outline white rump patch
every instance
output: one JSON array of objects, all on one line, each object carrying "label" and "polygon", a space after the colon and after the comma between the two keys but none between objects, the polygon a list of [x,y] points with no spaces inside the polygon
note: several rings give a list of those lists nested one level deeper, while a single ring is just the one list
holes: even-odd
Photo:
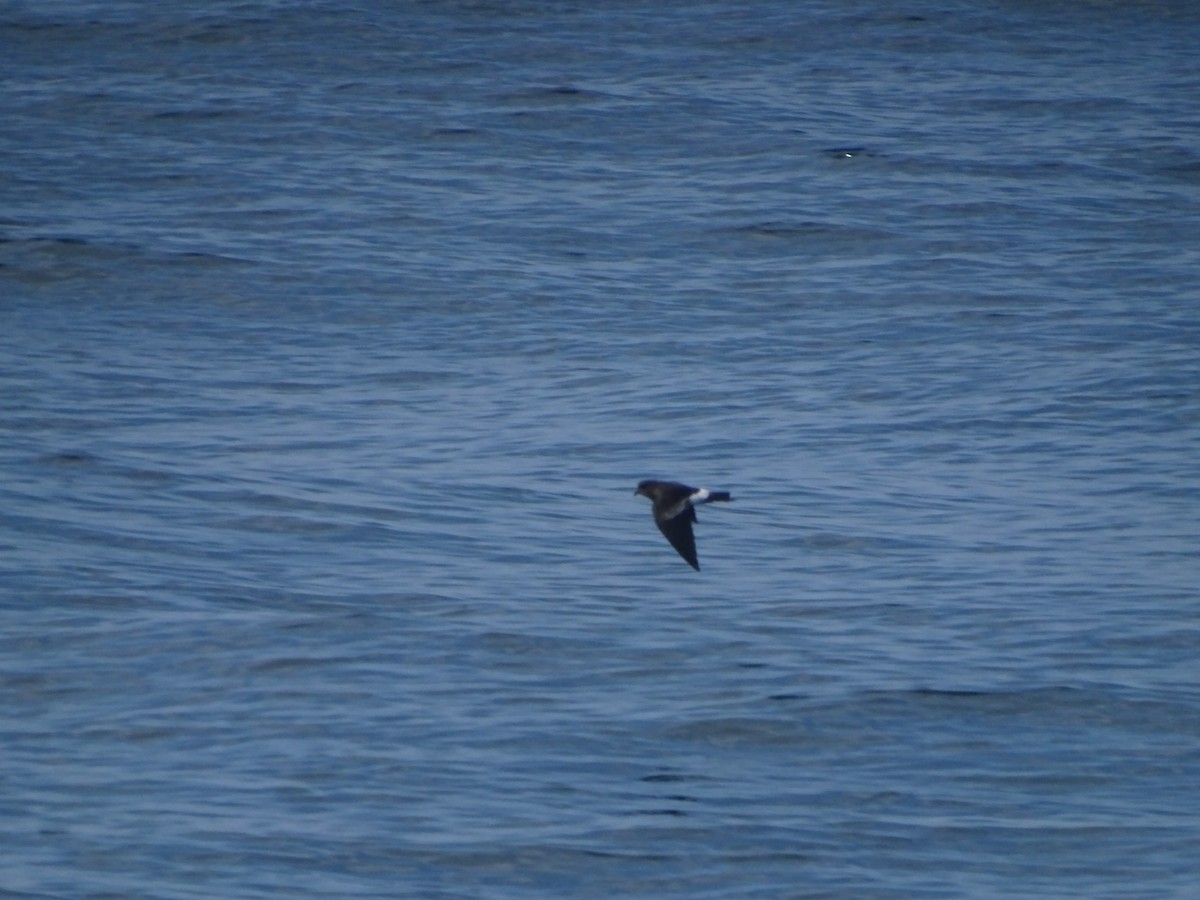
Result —
[{"label": "white rump patch", "polygon": [[693,505],[696,504],[707,502],[710,495],[710,491],[701,487],[694,493],[690,495],[688,499]]}]

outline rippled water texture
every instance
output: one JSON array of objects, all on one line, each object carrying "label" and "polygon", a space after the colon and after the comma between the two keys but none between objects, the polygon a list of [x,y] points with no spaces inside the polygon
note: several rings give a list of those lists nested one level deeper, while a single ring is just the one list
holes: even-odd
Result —
[{"label": "rippled water texture", "polygon": [[[0,699],[0,895],[18,897],[1191,897],[1198,882],[1200,483],[1199,20],[1191,4],[878,3],[617,3],[262,4],[10,3],[0,18]],[[697,514],[698,574],[662,539],[634,485],[652,476],[733,492]]]}]

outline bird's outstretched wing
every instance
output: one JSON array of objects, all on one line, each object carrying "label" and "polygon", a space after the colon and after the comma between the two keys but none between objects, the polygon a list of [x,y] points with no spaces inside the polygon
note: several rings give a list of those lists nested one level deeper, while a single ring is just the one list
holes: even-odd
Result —
[{"label": "bird's outstretched wing", "polygon": [[686,562],[699,572],[699,567],[692,524],[696,519],[695,510],[689,505],[685,505],[681,512],[670,518],[656,516],[656,523],[662,533]]}]

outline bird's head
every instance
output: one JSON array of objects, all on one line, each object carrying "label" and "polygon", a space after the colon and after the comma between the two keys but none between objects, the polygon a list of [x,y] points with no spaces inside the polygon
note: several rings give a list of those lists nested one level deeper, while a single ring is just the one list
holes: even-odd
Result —
[{"label": "bird's head", "polygon": [[649,480],[644,480],[639,483],[635,492],[635,496],[640,495],[646,496],[652,498],[651,489],[653,482]]}]

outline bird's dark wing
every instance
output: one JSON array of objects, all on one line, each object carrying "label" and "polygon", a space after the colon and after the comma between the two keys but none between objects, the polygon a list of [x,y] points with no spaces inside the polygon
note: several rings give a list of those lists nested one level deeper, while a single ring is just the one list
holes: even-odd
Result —
[{"label": "bird's dark wing", "polygon": [[671,518],[664,518],[656,517],[656,523],[663,534],[686,562],[699,572],[700,568],[698,562],[692,524],[697,519],[693,507],[686,506],[683,512]]}]

